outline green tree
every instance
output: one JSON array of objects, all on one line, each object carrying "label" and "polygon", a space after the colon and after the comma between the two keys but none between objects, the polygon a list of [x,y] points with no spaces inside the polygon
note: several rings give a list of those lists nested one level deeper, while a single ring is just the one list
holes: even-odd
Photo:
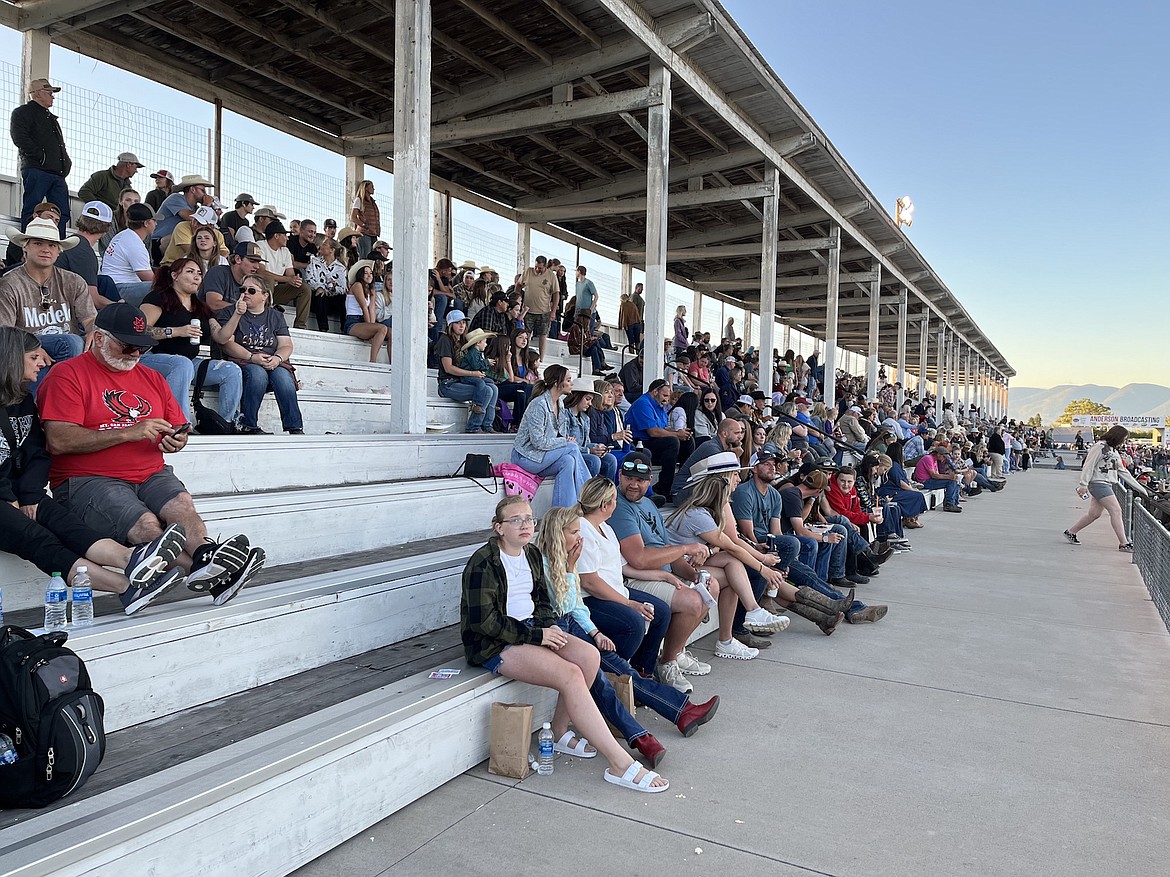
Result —
[{"label": "green tree", "polygon": [[1065,411],[1055,421],[1056,426],[1070,426],[1073,415],[1107,415],[1112,413],[1111,408],[1103,404],[1085,398],[1071,401],[1066,407]]}]

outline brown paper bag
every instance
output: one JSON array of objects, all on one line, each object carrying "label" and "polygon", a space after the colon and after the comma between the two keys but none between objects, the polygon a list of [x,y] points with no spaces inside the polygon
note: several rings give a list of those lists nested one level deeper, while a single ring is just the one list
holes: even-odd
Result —
[{"label": "brown paper bag", "polygon": [[492,774],[522,779],[529,774],[529,751],[532,732],[533,706],[529,704],[518,704],[494,702],[491,709],[490,728],[490,750],[488,770]]},{"label": "brown paper bag", "polygon": [[[606,673],[618,696],[618,700],[624,705],[631,715],[636,715],[634,691],[630,675],[618,675],[610,673]],[[611,724],[607,721],[610,730],[617,739],[624,739],[623,735]]]}]

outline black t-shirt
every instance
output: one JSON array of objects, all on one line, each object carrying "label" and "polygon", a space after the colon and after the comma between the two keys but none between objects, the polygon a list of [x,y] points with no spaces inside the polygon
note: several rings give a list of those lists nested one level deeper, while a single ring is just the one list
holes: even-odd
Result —
[{"label": "black t-shirt", "polygon": [[459,376],[448,374],[443,367],[443,357],[450,357],[452,366],[459,367],[459,357],[450,336],[445,333],[435,342],[434,351],[437,364],[438,380],[454,379]]},{"label": "black t-shirt", "polygon": [[307,263],[311,257],[318,254],[318,250],[317,245],[313,242],[306,244],[301,243],[299,236],[294,238],[290,236],[287,246],[292,256],[293,262]]},{"label": "black t-shirt", "polygon": [[[150,304],[163,311],[154,325],[159,328],[175,328],[188,325],[195,317],[191,311],[181,306],[177,310],[169,311],[164,308],[161,294],[152,290],[143,298],[143,304]],[[200,345],[191,343],[190,337],[164,338],[150,352],[157,353],[184,356],[192,360],[199,354]],[[199,320],[204,341],[210,343],[211,336],[207,318],[205,316]]]},{"label": "black t-shirt", "polygon": [[791,535],[795,532],[791,522],[793,518],[804,518],[804,498],[799,488],[794,486],[779,489],[781,500],[781,524],[783,533]]}]

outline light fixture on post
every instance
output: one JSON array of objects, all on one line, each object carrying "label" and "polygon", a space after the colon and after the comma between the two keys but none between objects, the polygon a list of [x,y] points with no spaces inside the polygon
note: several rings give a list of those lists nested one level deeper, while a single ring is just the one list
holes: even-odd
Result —
[{"label": "light fixture on post", "polygon": [[914,206],[909,196],[904,196],[897,199],[895,210],[895,217],[896,225],[908,227],[912,226],[913,218]]}]

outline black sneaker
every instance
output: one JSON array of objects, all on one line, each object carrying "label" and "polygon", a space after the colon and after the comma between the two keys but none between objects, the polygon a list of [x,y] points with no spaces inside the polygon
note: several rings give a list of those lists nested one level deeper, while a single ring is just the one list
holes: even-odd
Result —
[{"label": "black sneaker", "polygon": [[146,586],[159,576],[182,553],[186,540],[186,532],[180,524],[176,523],[167,527],[160,536],[150,542],[134,547],[131,551],[130,559],[125,570],[126,577],[130,580],[131,590]]},{"label": "black sneaker", "polygon": [[1071,544],[1077,545],[1081,544],[1076,534],[1071,533],[1067,528],[1063,533],[1063,534],[1067,541]]},{"label": "black sneaker", "polygon": [[177,567],[160,573],[143,585],[131,585],[125,592],[119,595],[126,615],[131,615],[144,608],[169,588],[184,581],[185,577],[182,569]]},{"label": "black sneaker", "polygon": [[254,578],[263,568],[267,556],[263,549],[258,547],[250,549],[246,563],[222,585],[212,589],[213,605],[222,606],[228,602]]},{"label": "black sneaker", "polygon": [[192,569],[187,578],[187,586],[190,590],[201,593],[211,591],[227,583],[248,561],[250,545],[247,537],[242,534],[238,534],[221,543],[209,541],[194,552]]},{"label": "black sneaker", "polygon": [[272,433],[264,430],[257,426],[253,427],[240,425],[237,430],[238,434],[250,436],[257,435],[271,435]]},{"label": "black sneaker", "polygon": [[1132,542],[1127,542],[1118,546],[1120,547],[1117,549],[1122,552],[1130,553],[1134,553],[1134,547]]}]

